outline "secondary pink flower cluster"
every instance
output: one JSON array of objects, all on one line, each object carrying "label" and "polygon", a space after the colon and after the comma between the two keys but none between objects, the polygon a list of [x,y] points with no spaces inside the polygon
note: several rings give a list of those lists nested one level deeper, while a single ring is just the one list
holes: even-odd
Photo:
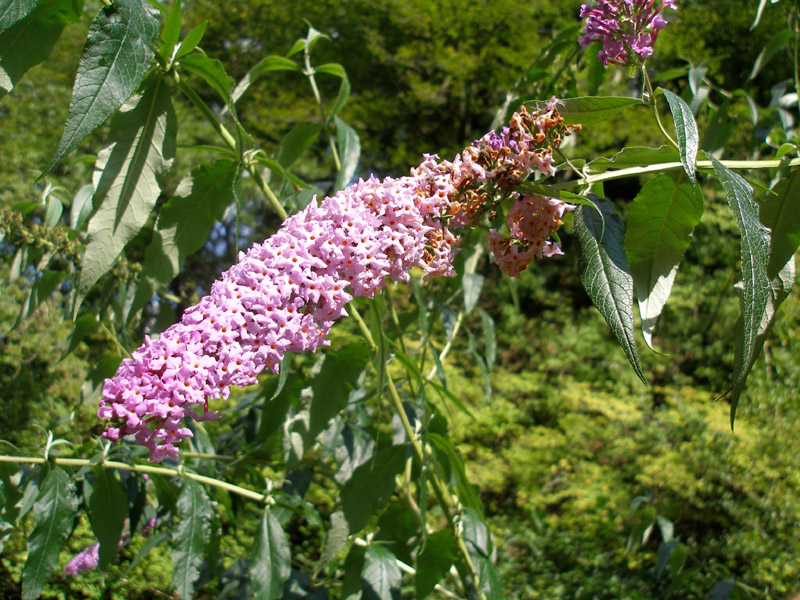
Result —
[{"label": "secondary pink flower cluster", "polygon": [[522,270],[526,269],[535,258],[549,257],[563,254],[559,243],[547,239],[563,224],[562,217],[566,211],[573,210],[574,206],[559,200],[540,196],[516,194],[516,200],[506,219],[511,235],[507,238],[499,231],[492,229],[489,234],[489,249],[502,272],[512,277],[519,277]]},{"label": "secondary pink flower cluster", "polygon": [[182,319],[154,340],[146,339],[144,345],[123,362],[115,377],[106,380],[98,416],[111,421],[102,436],[113,441],[130,434],[149,449],[152,461],[178,457],[176,444],[193,434],[182,422],[187,417],[202,421],[220,416],[209,411],[208,401],[229,396],[231,386],[251,386],[265,368],[277,373],[285,352],[309,352],[327,344],[326,335],[337,318],[346,315],[345,306],[354,296],[372,297],[389,280],[406,281],[413,266],[422,267],[428,277],[454,275],[452,261],[459,240],[449,228],[467,226],[498,198],[510,198],[510,189],[536,168],[547,174],[554,173],[551,151],[570,130],[562,125],[553,100],[544,113],[529,114],[523,109],[502,134],[485,136],[450,162],[429,156],[406,177],[364,180],[291,216],[271,238],[253,247],[213,285],[209,295],[183,313]]},{"label": "secondary pink flower cluster", "polygon": [[621,65],[641,65],[653,52],[653,47],[660,30],[668,23],[660,14],[664,7],[676,10],[675,0],[664,0],[658,7],[654,9],[655,0],[599,0],[593,7],[583,3],[580,10],[580,18],[587,18],[585,33],[579,40],[580,45],[587,46],[594,42],[603,42],[603,48],[599,52],[597,58],[606,66],[610,63]]},{"label": "secondary pink flower cluster", "polygon": [[[75,577],[80,574],[95,569],[99,564],[99,542],[94,542],[73,557],[65,566],[63,570],[63,574]],[[156,520],[154,515],[139,532],[143,535],[149,535],[150,531],[154,528]],[[118,545],[118,549],[123,547],[130,538],[130,534],[126,531],[121,538]],[[126,525],[130,522],[126,518]]]}]

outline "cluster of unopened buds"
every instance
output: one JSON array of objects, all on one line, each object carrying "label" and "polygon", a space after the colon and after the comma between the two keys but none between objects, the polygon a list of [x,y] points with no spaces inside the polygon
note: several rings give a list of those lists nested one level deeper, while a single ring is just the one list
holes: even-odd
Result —
[{"label": "cluster of unopened buds", "polygon": [[593,6],[582,4],[579,17],[588,19],[584,34],[578,42],[585,47],[595,42],[602,42],[603,46],[596,57],[605,65],[611,63],[621,65],[639,65],[652,55],[658,32],[664,28],[667,22],[660,13],[666,7],[677,10],[675,0],[663,0],[656,8],[654,0],[598,0]]},{"label": "cluster of unopened buds", "polygon": [[453,275],[452,259],[457,252],[458,237],[453,230],[477,225],[504,200],[515,201],[508,220],[514,243],[497,243],[496,231],[490,241],[494,259],[507,273],[518,274],[521,262],[509,267],[521,247],[525,257],[558,255],[558,246],[548,240],[567,207],[563,202],[517,195],[513,190],[536,170],[545,175],[555,175],[552,152],[577,126],[564,126],[553,99],[543,110],[530,113],[523,108],[500,133],[489,133],[448,162],[429,155],[407,177],[363,180],[291,216],[273,236],[240,255],[240,260],[215,282],[209,294],[183,314],[182,319],[154,340],[146,338],[144,345],[123,361],[115,377],[106,380],[98,416],[109,420],[103,436],[112,441],[130,434],[149,449],[152,461],[177,457],[177,443],[194,435],[184,419],[204,420],[219,417],[209,410],[209,401],[230,396],[230,386],[251,386],[264,369],[277,372],[285,353],[312,351],[327,344],[326,335],[336,320],[346,314],[345,306],[354,296],[371,297],[382,289],[387,279],[406,282],[413,267],[422,267],[427,278]]}]

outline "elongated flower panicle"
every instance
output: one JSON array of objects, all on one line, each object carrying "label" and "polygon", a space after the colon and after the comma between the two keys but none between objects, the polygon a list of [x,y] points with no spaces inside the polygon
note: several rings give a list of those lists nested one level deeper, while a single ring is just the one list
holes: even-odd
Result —
[{"label": "elongated flower panicle", "polygon": [[599,0],[592,6],[583,3],[580,10],[580,18],[587,18],[585,33],[579,40],[580,45],[587,46],[594,42],[603,42],[603,47],[596,57],[606,66],[610,63],[621,65],[639,65],[652,55],[655,42],[659,32],[668,22],[659,14],[666,7],[676,10],[675,0],[663,0],[658,7],[654,8],[655,0]]},{"label": "elongated flower panicle", "polygon": [[[544,110],[530,114],[523,108],[499,134],[491,133],[479,140],[449,162],[430,155],[406,177],[362,180],[318,204],[313,201],[303,210],[287,219],[275,235],[239,255],[239,262],[224,273],[200,302],[184,312],[182,319],[154,340],[146,338],[144,345],[123,361],[115,377],[106,380],[98,416],[111,420],[102,436],[113,441],[130,434],[149,449],[152,461],[177,457],[177,443],[193,436],[183,419],[207,420],[220,416],[209,410],[208,401],[229,396],[231,386],[250,386],[265,368],[277,373],[285,353],[311,351],[328,344],[326,337],[335,320],[346,315],[345,305],[355,296],[371,297],[381,290],[387,280],[406,281],[413,266],[422,267],[427,278],[453,275],[452,259],[457,252],[458,238],[451,230],[474,225],[502,201],[519,196],[512,190],[534,170],[553,175],[552,150],[578,126],[564,126],[552,100]],[[529,237],[538,232],[548,237],[553,228],[525,229]],[[540,256],[552,255],[548,241],[542,238]]]}]

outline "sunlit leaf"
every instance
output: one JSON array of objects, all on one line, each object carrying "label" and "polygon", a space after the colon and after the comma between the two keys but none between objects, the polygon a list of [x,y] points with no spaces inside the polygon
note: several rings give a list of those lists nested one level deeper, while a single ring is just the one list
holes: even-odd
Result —
[{"label": "sunlit leaf", "polygon": [[28,541],[28,556],[23,570],[22,595],[23,600],[34,600],[40,597],[44,585],[57,566],[58,555],[62,544],[70,530],[78,505],[71,477],[61,467],[52,467],[42,483],[33,509],[36,525]]},{"label": "sunlit leaf", "polygon": [[[603,96],[597,97],[587,96],[558,100],[556,107],[565,124],[575,124],[579,123],[585,126],[591,125],[609,118],[636,105],[643,106],[641,99],[617,96]],[[549,102],[538,101],[531,103],[534,108],[543,110]]]},{"label": "sunlit leaf", "polygon": [[781,179],[776,185],[771,192],[766,195],[759,208],[760,222],[771,230],[771,238],[769,259],[767,267],[767,277],[773,280],[782,268],[792,257],[800,246],[800,169],[794,168],[789,179]]},{"label": "sunlit leaf", "polygon": [[286,535],[280,523],[268,507],[262,515],[251,556],[249,576],[254,592],[253,598],[257,600],[273,600],[283,597],[283,584],[289,577],[291,570],[291,553]]},{"label": "sunlit leaf", "polygon": [[399,600],[400,594],[401,573],[396,563],[396,559],[393,553],[382,545],[370,544],[366,550],[362,575],[363,600]]},{"label": "sunlit leaf", "polygon": [[692,231],[699,222],[703,209],[702,197],[699,190],[686,183],[680,184],[667,175],[659,175],[644,186],[634,200],[629,209],[624,245],[639,304],[644,339],[652,348],[652,333],[658,318],[669,297],[676,272],[681,259],[689,244]]},{"label": "sunlit leaf", "polygon": [[633,316],[633,281],[623,246],[624,226],[608,201],[594,196],[599,211],[582,205],[576,209],[574,229],[581,247],[581,280],[594,305],[607,322],[640,379],[646,383],[640,365],[635,343]]},{"label": "sunlit leaf", "polygon": [[158,36],[159,12],[143,0],[114,0],[114,5],[101,8],[91,27],[80,60],[69,109],[63,133],[57,149],[44,174],[48,173],[85,139],[92,132],[116,112],[134,93],[149,69],[154,56],[153,48]]},{"label": "sunlit leaf", "polygon": [[78,292],[80,301],[97,281],[109,270],[126,245],[146,223],[161,191],[157,178],[171,167],[175,150],[176,120],[166,85],[161,78],[156,78],[141,95],[134,98],[111,120],[111,143],[98,154],[94,177],[95,193],[94,199],[95,211],[89,222],[88,229],[90,240],[85,252]]},{"label": "sunlit leaf", "polygon": [[180,598],[186,600],[194,597],[194,585],[199,576],[205,550],[210,534],[210,521],[213,514],[210,499],[201,485],[190,479],[184,479],[183,486],[177,501],[177,525],[173,536],[174,546],[172,553],[173,572],[172,581]]},{"label": "sunlit leaf", "polygon": [[232,94],[232,100],[234,104],[240,99],[253,83],[259,79],[264,74],[271,71],[300,71],[299,65],[288,58],[280,56],[267,56],[254,66],[235,87]]},{"label": "sunlit leaf", "polygon": [[670,91],[659,88],[663,93],[670,107],[672,113],[679,149],[681,162],[687,175],[692,182],[696,184],[696,160],[699,147],[699,135],[696,123],[690,107],[678,96]]},{"label": "sunlit leaf", "polygon": [[337,131],[337,141],[341,164],[341,168],[337,175],[334,187],[335,191],[343,189],[350,183],[356,172],[361,152],[361,147],[360,140],[355,130],[337,116],[335,119],[335,123]]}]

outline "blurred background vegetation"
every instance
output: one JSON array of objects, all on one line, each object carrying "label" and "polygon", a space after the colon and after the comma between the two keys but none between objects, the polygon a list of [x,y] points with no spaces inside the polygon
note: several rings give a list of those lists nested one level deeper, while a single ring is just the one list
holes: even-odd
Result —
[{"label": "blurred background vegetation", "polygon": [[[651,387],[641,385],[581,287],[569,238],[565,240],[566,257],[538,264],[513,283],[484,261],[479,270],[487,279],[480,305],[496,322],[498,346],[490,399],[464,336],[448,358],[449,388],[473,409],[474,419],[454,410],[457,440],[491,519],[508,598],[704,598],[728,580],[740,597],[783,598],[800,590],[800,341],[800,299],[796,293],[787,301],[749,382],[732,433],[726,401],[712,402],[727,388],[733,357],[732,327],[739,305],[729,292],[739,257],[734,224],[719,189],[705,189],[706,210],[654,338],[660,354],[644,351]],[[359,174],[402,175],[426,153],[449,157],[488,129],[507,92],[528,72],[519,92],[540,97],[587,95],[592,57],[571,38],[563,59],[542,73],[528,69],[556,33],[578,25],[579,1],[458,3],[450,0],[246,1],[231,4],[202,0],[184,2],[186,30],[208,19],[202,47],[238,80],[266,54],[284,54],[309,23],[330,37],[315,49],[316,63],[339,62],[346,67],[354,93],[342,116],[358,131],[363,146]],[[47,428],[79,445],[91,438],[94,405],[83,401],[109,371],[97,358],[111,342],[100,330],[64,359],[69,332],[57,308],[58,294],[18,328],[12,328],[29,282],[7,280],[16,248],[0,244],[0,391],[0,435],[24,452],[37,452]],[[770,37],[786,26],[780,5],[768,7],[757,29],[749,31],[758,3],[753,0],[699,0],[683,2],[660,37],[651,66],[660,85],[688,94],[687,69],[704,66],[711,99],[696,115],[702,132],[729,90],[744,89],[764,108],[770,105],[772,85],[793,77],[791,57],[778,55],[754,81],[746,80],[754,61]],[[34,184],[57,144],[67,107],[79,48],[96,6],[90,6],[81,22],[66,30],[52,56],[1,102],[0,209],[40,198],[52,185],[67,202],[91,176],[91,155],[99,149],[98,135],[87,140],[73,161]],[[265,147],[277,143],[294,125],[319,118],[305,78],[295,73],[276,73],[260,81],[239,104],[239,114]],[[156,551],[124,578],[123,573],[143,541],[135,538],[106,578],[106,593],[96,573],[50,585],[44,598],[160,598],[170,579],[167,550]],[[653,145],[661,142],[645,111],[585,129],[565,152],[575,157],[609,156],[626,144]],[[172,292],[186,305],[235,259],[234,222],[231,217],[173,285]],[[744,99],[735,96],[729,104],[730,134],[721,154],[731,158],[771,156],[782,132],[773,130],[769,108],[753,126]],[[244,186],[243,238],[247,243],[265,238],[279,224],[254,191]],[[23,548],[22,531],[4,548],[0,565],[0,598],[18,596]],[[331,184],[332,158],[321,145],[295,169],[323,190]],[[609,70],[599,94],[638,94],[640,86],[623,72]],[[604,191],[623,214],[642,181],[621,181]],[[200,119],[196,128],[181,126],[183,145],[212,137]],[[157,330],[179,318],[168,305],[149,315]],[[229,562],[251,541],[222,536]],[[69,544],[76,552],[92,538],[83,522]],[[319,78],[325,98],[335,98],[338,81]],[[196,118],[187,105],[178,111],[182,124]],[[177,161],[192,165],[198,157],[179,151]],[[481,320],[476,313],[465,328],[479,333]],[[311,545],[307,532],[297,531],[295,543]],[[658,564],[670,548],[676,564]],[[213,583],[201,597],[217,597]]]}]

